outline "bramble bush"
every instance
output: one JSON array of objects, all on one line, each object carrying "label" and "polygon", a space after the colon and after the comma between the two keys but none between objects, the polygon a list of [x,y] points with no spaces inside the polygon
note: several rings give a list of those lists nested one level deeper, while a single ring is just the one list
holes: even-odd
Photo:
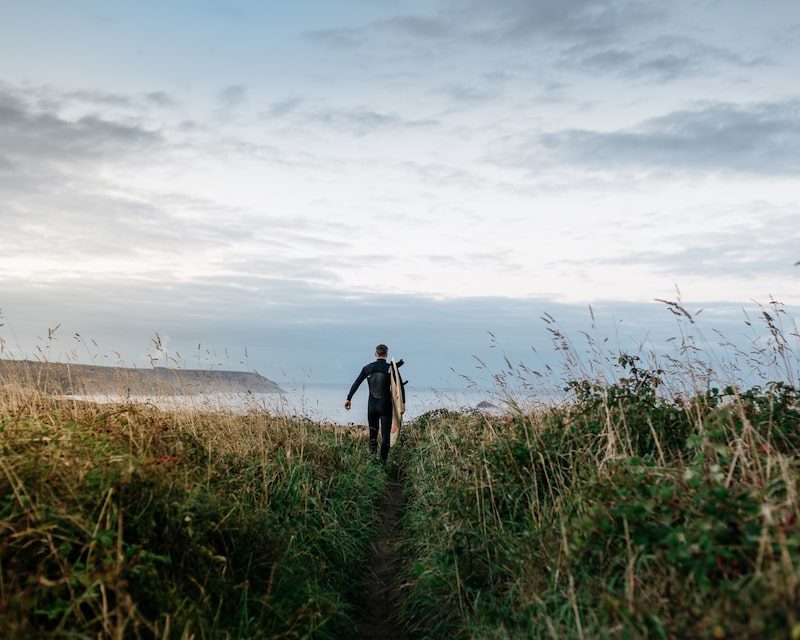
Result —
[{"label": "bramble bush", "polygon": [[685,399],[660,393],[664,371],[641,368],[636,358],[622,355],[618,363],[627,374],[614,383],[575,381],[568,384],[575,398],[565,405],[528,414],[520,412],[499,416],[439,412],[426,415],[406,432],[402,454],[408,502],[404,523],[404,552],[410,559],[401,581],[404,589],[403,620],[421,637],[527,638],[532,637],[782,637],[800,633],[798,606],[800,599],[800,505],[798,501],[798,391],[788,383],[777,383],[742,391],[733,387],[708,389]]}]

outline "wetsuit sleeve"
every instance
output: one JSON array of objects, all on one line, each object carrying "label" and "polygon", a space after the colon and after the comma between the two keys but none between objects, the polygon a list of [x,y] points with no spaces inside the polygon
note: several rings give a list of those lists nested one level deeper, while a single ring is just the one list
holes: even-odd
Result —
[{"label": "wetsuit sleeve", "polygon": [[367,378],[367,368],[365,365],[362,369],[359,375],[354,382],[347,397],[347,400],[350,401],[363,381]]}]

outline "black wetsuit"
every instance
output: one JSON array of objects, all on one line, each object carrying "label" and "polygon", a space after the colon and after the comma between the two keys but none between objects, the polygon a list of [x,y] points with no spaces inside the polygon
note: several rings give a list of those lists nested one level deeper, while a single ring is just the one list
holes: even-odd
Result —
[{"label": "black wetsuit", "polygon": [[377,448],[378,423],[381,427],[381,444],[380,453],[382,462],[386,461],[390,446],[390,437],[392,418],[392,402],[390,388],[389,363],[384,359],[377,359],[376,361],[363,367],[359,375],[354,382],[347,397],[349,402],[363,381],[367,378],[369,386],[368,417],[370,450],[374,452]]}]

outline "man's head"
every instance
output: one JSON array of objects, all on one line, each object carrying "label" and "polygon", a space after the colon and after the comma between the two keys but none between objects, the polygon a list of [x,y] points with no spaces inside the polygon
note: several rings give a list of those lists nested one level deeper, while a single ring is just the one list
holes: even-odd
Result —
[{"label": "man's head", "polygon": [[388,347],[384,344],[378,344],[375,349],[376,358],[380,358],[385,359],[388,355]]}]

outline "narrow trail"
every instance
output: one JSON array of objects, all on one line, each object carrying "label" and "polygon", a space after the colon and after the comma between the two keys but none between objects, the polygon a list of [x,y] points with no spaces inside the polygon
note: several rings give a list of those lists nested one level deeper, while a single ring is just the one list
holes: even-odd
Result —
[{"label": "narrow trail", "polygon": [[408,636],[397,626],[394,620],[398,598],[398,594],[394,586],[394,580],[399,568],[399,559],[394,552],[394,548],[399,538],[399,525],[403,501],[402,485],[397,479],[391,478],[389,484],[387,495],[381,506],[381,522],[375,542],[375,547],[368,570],[366,599],[363,613],[359,622],[356,638],[366,640],[408,640]]}]

